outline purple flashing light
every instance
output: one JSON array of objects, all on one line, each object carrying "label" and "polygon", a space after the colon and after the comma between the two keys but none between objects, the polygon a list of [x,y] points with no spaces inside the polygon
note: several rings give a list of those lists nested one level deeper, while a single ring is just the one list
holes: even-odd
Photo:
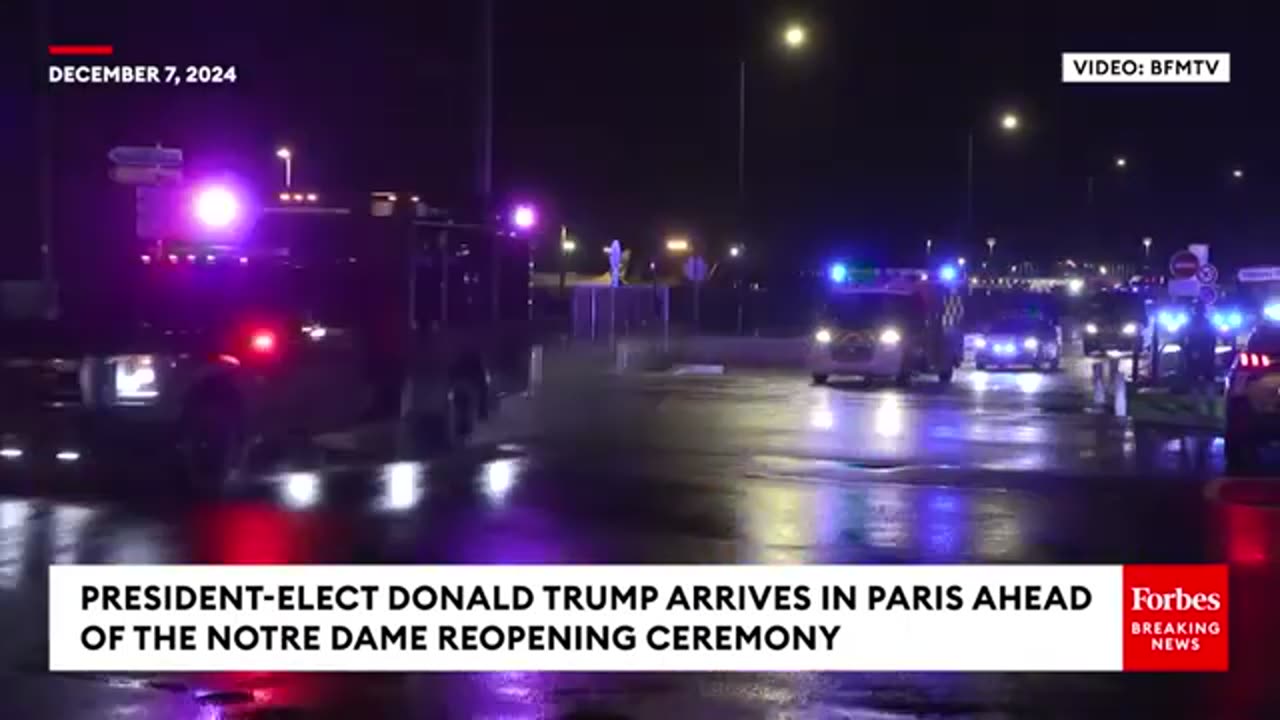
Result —
[{"label": "purple flashing light", "polygon": [[537,214],[535,209],[531,205],[523,204],[515,208],[512,215],[512,221],[515,227],[522,230],[528,230],[534,227],[537,222]]},{"label": "purple flashing light", "polygon": [[231,190],[224,186],[215,185],[204,188],[198,191],[195,196],[194,210],[196,219],[204,226],[215,229],[224,229],[232,225],[239,217],[241,208],[236,196]]}]

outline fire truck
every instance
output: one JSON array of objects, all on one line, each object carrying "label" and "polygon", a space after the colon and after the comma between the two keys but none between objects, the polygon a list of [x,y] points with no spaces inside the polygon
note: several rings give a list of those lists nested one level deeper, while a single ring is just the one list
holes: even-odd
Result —
[{"label": "fire truck", "polygon": [[477,424],[496,414],[502,396],[523,390],[529,354],[528,240],[494,223],[466,222],[401,193],[320,194],[291,192],[257,199],[233,184],[195,184],[172,189],[166,237],[133,249],[125,262],[97,279],[56,319],[7,320],[0,370],[0,470],[156,458],[169,462],[181,477],[201,483],[218,481],[293,442],[357,425],[395,419],[416,449],[462,445]]},{"label": "fire truck", "polygon": [[873,379],[892,378],[899,386],[907,386],[917,374],[935,374],[943,384],[951,382],[955,370],[963,362],[963,302],[954,285],[960,282],[955,268],[942,268],[935,280],[923,269],[876,269],[860,272],[851,271],[842,264],[835,264],[830,271],[831,286],[812,343],[808,364],[815,384],[824,384],[832,375],[850,375]]}]

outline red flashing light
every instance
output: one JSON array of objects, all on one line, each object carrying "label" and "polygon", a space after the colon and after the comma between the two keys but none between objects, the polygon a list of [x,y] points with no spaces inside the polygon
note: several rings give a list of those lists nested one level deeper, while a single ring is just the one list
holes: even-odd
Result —
[{"label": "red flashing light", "polygon": [[224,364],[232,366],[240,366],[241,362],[239,358],[230,354],[220,354],[217,359]]},{"label": "red flashing light", "polygon": [[1262,369],[1269,368],[1272,363],[1271,357],[1265,354],[1251,353],[1240,353],[1239,360],[1239,364],[1241,368],[1256,369]]},{"label": "red flashing light", "polygon": [[276,350],[277,344],[277,339],[275,333],[267,329],[258,329],[253,332],[250,339],[250,346],[253,351],[259,354],[271,354]]}]

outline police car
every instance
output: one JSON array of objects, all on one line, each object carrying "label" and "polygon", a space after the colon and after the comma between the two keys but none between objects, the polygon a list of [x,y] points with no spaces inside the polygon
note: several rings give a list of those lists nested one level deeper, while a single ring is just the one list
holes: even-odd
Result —
[{"label": "police car", "polygon": [[963,357],[963,339],[958,330],[963,308],[959,297],[943,282],[930,282],[928,271],[883,269],[859,274],[850,273],[843,265],[834,265],[830,273],[832,284],[813,339],[808,362],[814,384],[824,384],[832,376],[857,376],[870,379],[893,379],[900,385],[907,385],[916,374],[935,374],[943,384],[950,382]]},{"label": "police car", "polygon": [[1255,470],[1260,463],[1262,451],[1268,444],[1280,441],[1280,303],[1272,303],[1264,309],[1264,319],[1250,336],[1244,347],[1237,355],[1228,378],[1226,397],[1226,415],[1225,450],[1228,472],[1245,473]]}]

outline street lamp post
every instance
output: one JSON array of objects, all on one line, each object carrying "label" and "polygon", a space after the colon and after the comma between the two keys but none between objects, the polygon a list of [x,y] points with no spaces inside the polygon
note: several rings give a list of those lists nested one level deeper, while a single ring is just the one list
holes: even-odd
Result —
[{"label": "street lamp post", "polygon": [[286,189],[291,189],[292,173],[292,155],[291,150],[287,147],[281,147],[276,150],[276,157],[282,160],[284,164],[284,185]]},{"label": "street lamp post", "polygon": [[1150,254],[1151,248],[1153,241],[1151,237],[1144,237],[1142,240],[1142,244],[1144,248],[1145,258],[1148,264],[1150,260]]},{"label": "street lamp post", "polygon": [[[738,141],[737,188],[738,202],[740,210],[745,206],[746,97],[747,87],[747,63],[745,57],[739,59],[738,88]],[[785,28],[782,35],[783,44],[790,50],[797,51],[803,48],[808,42],[808,30],[802,25],[793,22]]]},{"label": "street lamp post", "polygon": [[986,244],[988,248],[989,252],[988,256],[989,260],[993,259],[994,249],[997,243],[997,239],[994,237],[988,237],[986,240]]},{"label": "street lamp post", "polygon": [[[972,237],[974,226],[974,156],[975,132],[971,127],[967,136],[966,191],[966,237]],[[1000,117],[999,124],[1002,131],[1009,133],[1017,131],[1021,126],[1020,116],[1013,112],[1006,112]]]}]

